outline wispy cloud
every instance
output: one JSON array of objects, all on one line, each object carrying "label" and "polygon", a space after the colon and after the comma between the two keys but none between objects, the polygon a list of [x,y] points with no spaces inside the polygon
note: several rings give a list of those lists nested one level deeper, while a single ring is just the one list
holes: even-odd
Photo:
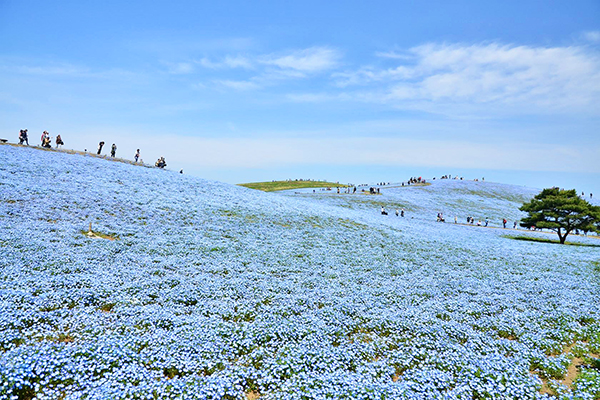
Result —
[{"label": "wispy cloud", "polygon": [[322,71],[331,69],[337,66],[341,57],[340,53],[334,49],[326,47],[312,47],[306,49],[294,51],[290,53],[282,55],[272,55],[261,57],[260,62],[264,64],[275,66],[282,69],[290,69],[309,73]]},{"label": "wispy cloud", "polygon": [[600,43],[600,31],[587,31],[582,34],[582,37],[586,40],[593,43]]},{"label": "wispy cloud", "polygon": [[260,85],[257,83],[252,81],[234,80],[216,80],[215,83],[224,87],[225,87],[237,90],[241,90],[245,91],[248,90],[252,90],[260,88]]},{"label": "wispy cloud", "polygon": [[313,47],[309,48],[291,51],[284,53],[251,56],[247,55],[228,55],[220,59],[201,58],[194,63],[207,69],[225,71],[235,69],[241,69],[249,72],[245,79],[239,79],[239,74],[233,79],[217,79],[213,81],[222,87],[238,90],[249,90],[273,86],[287,80],[300,79],[306,78],[334,68],[338,65],[341,55],[337,50],[327,47]]},{"label": "wispy cloud", "polygon": [[195,62],[204,68],[215,69],[229,69],[238,68],[249,69],[253,68],[253,62],[248,58],[244,56],[236,55],[238,56],[226,56],[220,61],[213,61],[209,58],[205,57]]},{"label": "wispy cloud", "polygon": [[393,51],[388,51],[386,52],[376,52],[375,54],[376,56],[381,58],[398,59],[405,59],[403,60],[409,59],[413,59],[414,57],[413,55],[405,53],[401,53]]},{"label": "wispy cloud", "polygon": [[117,68],[103,69],[93,69],[87,66],[68,63],[64,63],[48,62],[44,63],[37,60],[27,60],[11,58],[0,58],[0,72],[13,75],[36,76],[43,78],[55,78],[59,79],[68,78],[116,79],[123,78],[129,79],[134,76],[140,75],[130,71]]},{"label": "wispy cloud", "polygon": [[481,108],[485,106],[500,106],[533,112],[577,111],[598,113],[597,105],[600,100],[600,54],[584,47],[536,47],[493,44],[482,45],[428,44],[409,49],[413,60],[402,57],[396,59],[408,61],[394,68],[382,69],[367,67],[334,75],[337,85],[343,87],[359,85],[386,90],[387,95],[379,101],[403,107],[439,110],[452,106]]},{"label": "wispy cloud", "polygon": [[190,63],[184,62],[180,62],[182,63],[166,63],[168,70],[169,73],[178,75],[181,74],[189,74],[193,72],[194,72],[194,66]]}]

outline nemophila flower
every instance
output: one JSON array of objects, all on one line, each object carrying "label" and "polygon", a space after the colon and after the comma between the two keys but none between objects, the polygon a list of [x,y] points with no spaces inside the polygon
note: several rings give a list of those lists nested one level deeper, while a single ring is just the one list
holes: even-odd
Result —
[{"label": "nemophila flower", "polygon": [[[562,397],[594,398],[600,385],[594,368],[584,368],[570,389],[559,384],[576,350],[590,353],[599,347],[600,291],[594,263],[600,254],[596,247],[555,246],[508,240],[497,230],[437,223],[430,217],[436,213],[467,215],[485,210],[488,218],[519,218],[518,205],[536,192],[525,188],[478,182],[438,181],[427,187],[386,189],[377,199],[409,210],[410,218],[382,217],[368,197],[301,194],[267,194],[194,177],[79,156],[0,146],[0,247],[0,396],[17,398],[24,390],[40,399],[176,398],[209,399],[245,399],[247,393],[258,393],[266,399],[325,398],[368,399],[541,398],[542,379],[556,387]],[[93,230],[115,240],[89,238],[85,234],[91,221]],[[587,347],[570,347],[585,342]]]}]

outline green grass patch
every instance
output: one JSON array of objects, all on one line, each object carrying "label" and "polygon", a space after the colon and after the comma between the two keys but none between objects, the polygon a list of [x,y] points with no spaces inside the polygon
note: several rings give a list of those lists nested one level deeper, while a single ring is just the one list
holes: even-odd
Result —
[{"label": "green grass patch", "polygon": [[348,187],[348,185],[336,183],[320,181],[273,181],[271,182],[263,182],[243,183],[237,185],[253,189],[268,192],[296,189],[309,188],[325,188]]},{"label": "green grass patch", "polygon": [[[543,243],[560,244],[559,240],[540,238],[536,237],[522,236],[517,236],[503,235],[503,237],[510,239],[524,241]],[[600,245],[596,244],[592,244],[575,242],[565,242],[564,245],[576,246],[587,247],[600,247]]]}]

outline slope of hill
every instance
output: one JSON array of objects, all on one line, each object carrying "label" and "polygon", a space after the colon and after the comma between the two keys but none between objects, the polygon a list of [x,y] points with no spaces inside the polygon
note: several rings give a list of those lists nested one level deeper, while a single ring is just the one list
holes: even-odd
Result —
[{"label": "slope of hill", "polygon": [[[516,204],[533,194],[532,190],[489,184],[472,193],[474,186],[445,182],[421,188],[397,188],[381,196],[325,196],[265,193],[157,169],[142,168],[89,157],[0,145],[0,344],[0,394],[24,399],[135,398],[291,399],[314,398],[542,398],[552,393],[592,398],[599,395],[600,377],[597,358],[600,351],[600,249],[597,238],[577,238],[589,247],[563,246],[521,242],[502,237],[504,230],[435,223],[431,212],[470,210],[517,218]],[[380,216],[377,204],[364,201],[406,204],[410,217]],[[94,230],[117,240],[88,238],[85,233],[91,221]]]}]

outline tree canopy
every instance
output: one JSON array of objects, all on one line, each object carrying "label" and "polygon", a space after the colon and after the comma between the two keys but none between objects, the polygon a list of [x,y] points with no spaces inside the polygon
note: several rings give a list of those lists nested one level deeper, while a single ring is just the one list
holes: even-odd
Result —
[{"label": "tree canopy", "polygon": [[520,226],[528,228],[532,227],[549,229],[557,232],[561,244],[564,244],[566,238],[571,232],[575,230],[600,232],[600,207],[591,204],[578,196],[575,190],[567,190],[556,188],[544,189],[529,202],[522,205],[519,209],[528,213],[529,215],[521,220]]}]

